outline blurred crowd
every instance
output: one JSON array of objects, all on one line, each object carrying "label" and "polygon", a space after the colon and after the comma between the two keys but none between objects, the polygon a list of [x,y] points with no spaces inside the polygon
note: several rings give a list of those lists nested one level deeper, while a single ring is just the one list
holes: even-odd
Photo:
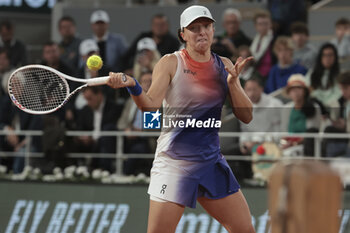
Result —
[{"label": "blurred crowd", "polygon": [[[309,132],[350,133],[350,72],[346,69],[350,56],[350,21],[346,18],[339,18],[334,26],[334,39],[318,47],[309,42],[309,31],[306,21],[306,7],[301,0],[299,5],[295,5],[292,12],[283,15],[273,7],[257,11],[253,18],[255,33],[254,38],[249,38],[241,27],[242,16],[239,10],[232,8],[225,9],[221,19],[217,19],[217,24],[222,23],[224,31],[216,33],[211,50],[234,61],[239,57],[254,56],[254,61],[247,65],[240,76],[241,83],[246,93],[253,103],[254,119],[250,124],[237,123],[234,131],[242,132],[240,139],[231,139],[229,145],[222,148],[224,154],[251,155],[259,144],[267,140],[274,142],[283,150],[314,157],[313,140],[299,137],[276,137],[268,139],[260,134],[253,136],[248,132],[277,132],[300,133]],[[82,92],[74,96],[64,108],[54,113],[46,115],[31,115],[23,112],[13,105],[7,95],[7,81],[14,69],[27,64],[27,56],[26,45],[15,37],[15,26],[9,21],[2,21],[0,25],[0,129],[9,132],[4,136],[0,136],[0,151],[12,152],[10,157],[0,156],[0,163],[7,166],[12,173],[21,173],[24,165],[24,154],[29,143],[31,152],[44,152],[44,158],[30,158],[31,165],[40,167],[44,171],[50,172],[55,166],[64,167],[71,164],[87,166],[91,169],[99,168],[115,172],[115,159],[103,155],[116,153],[118,145],[114,136],[100,136],[100,131],[142,131],[142,113],[136,106],[125,89],[115,90],[106,86],[85,88]],[[169,20],[165,14],[156,14],[152,18],[149,30],[142,32],[132,41],[128,42],[123,35],[109,30],[110,17],[104,10],[96,10],[90,16],[91,38],[80,38],[76,29],[74,16],[62,16],[57,25],[62,40],[58,43],[49,41],[42,46],[42,64],[49,66],[71,76],[88,79],[106,75],[110,72],[124,72],[136,78],[146,92],[152,83],[152,70],[160,57],[183,48],[176,36],[169,32]],[[154,153],[156,138],[129,136],[124,139],[124,153]],[[322,157],[350,156],[348,140],[324,139],[322,145]],[[124,163],[124,174],[148,173],[153,160],[141,159],[126,159]],[[95,54],[101,56],[104,63],[102,69],[95,71],[89,70],[85,64],[88,57]],[[233,162],[238,178],[252,177],[250,163],[244,161],[237,164]],[[36,136],[29,140],[25,136],[15,134],[15,130],[43,130],[43,137]],[[68,158],[66,153],[100,153],[100,157],[91,157],[74,159]],[[67,137],[64,132],[68,130],[88,131],[93,132],[92,136]],[[71,82],[70,87],[73,91],[79,84]],[[223,118],[232,113],[228,111],[223,111]]]}]

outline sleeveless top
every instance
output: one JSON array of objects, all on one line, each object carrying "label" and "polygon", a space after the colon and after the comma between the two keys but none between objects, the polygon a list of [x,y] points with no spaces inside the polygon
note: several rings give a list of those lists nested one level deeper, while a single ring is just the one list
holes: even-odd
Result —
[{"label": "sleeveless top", "polygon": [[193,60],[185,49],[174,53],[177,58],[177,70],[168,88],[163,104],[163,113],[162,118],[163,122],[161,135],[158,137],[156,154],[165,153],[175,159],[194,161],[199,161],[215,159],[220,155],[220,148],[218,132],[221,125],[220,119],[222,107],[228,94],[227,79],[228,74],[220,57],[212,52],[211,59],[207,62],[197,62]]}]

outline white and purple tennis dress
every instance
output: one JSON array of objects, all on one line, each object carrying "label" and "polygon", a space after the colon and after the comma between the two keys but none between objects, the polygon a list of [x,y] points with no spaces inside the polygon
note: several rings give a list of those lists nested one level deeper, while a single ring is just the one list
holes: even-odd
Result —
[{"label": "white and purple tennis dress", "polygon": [[[151,180],[148,191],[151,196],[190,207],[195,208],[197,198],[202,196],[212,199],[222,198],[238,191],[240,187],[229,166],[220,151],[218,127],[213,127],[214,123],[220,120],[222,107],[228,94],[227,79],[228,74],[224,68],[224,64],[218,55],[212,53],[211,59],[207,62],[202,63],[194,61],[185,49],[175,53],[178,63],[176,72],[168,88],[163,104],[163,120],[166,124],[171,125],[170,121],[175,122],[183,121],[184,125],[174,125],[170,128],[165,129],[163,124],[162,134],[158,137],[156,154],[151,173]],[[199,121],[206,122],[208,127],[195,123]]]}]

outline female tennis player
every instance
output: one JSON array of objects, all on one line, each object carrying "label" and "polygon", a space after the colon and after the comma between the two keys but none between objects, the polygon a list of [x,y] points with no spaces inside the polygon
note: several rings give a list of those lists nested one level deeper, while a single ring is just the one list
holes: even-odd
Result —
[{"label": "female tennis player", "polygon": [[[211,124],[207,129],[196,123],[196,129],[191,129],[184,127],[176,127],[171,130],[163,130],[158,140],[155,158],[151,172],[151,179],[148,191],[150,195],[150,203],[148,223],[148,233],[174,233],[186,206],[194,208],[197,201],[203,206],[206,211],[223,225],[230,232],[248,233],[255,232],[251,222],[251,217],[249,209],[240,187],[220,150],[218,133],[219,128]],[[250,122],[252,118],[252,104],[241,87],[238,76],[245,64],[253,58],[244,59],[239,58],[234,66],[229,59],[213,54],[210,49],[213,40],[214,30],[214,20],[210,12],[206,7],[195,5],[184,10],[180,17],[179,39],[185,43],[185,49],[162,57],[154,69],[152,77],[152,85],[147,93],[143,92],[136,80],[132,78],[121,73],[110,73],[109,85],[114,88],[126,87],[140,109],[159,109],[163,103],[163,117],[168,116],[191,115],[195,120],[220,120],[221,110],[227,95],[231,101],[233,112],[238,119],[246,123]]]}]

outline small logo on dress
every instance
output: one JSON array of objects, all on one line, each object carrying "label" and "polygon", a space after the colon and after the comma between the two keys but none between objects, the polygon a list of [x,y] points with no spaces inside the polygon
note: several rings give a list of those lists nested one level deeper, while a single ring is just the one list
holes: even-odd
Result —
[{"label": "small logo on dress", "polygon": [[143,112],[143,129],[160,129],[161,127],[161,114],[158,109],[155,113],[155,111],[147,111]]},{"label": "small logo on dress", "polygon": [[164,184],[163,183],[162,188],[160,192],[161,194],[165,194],[165,190],[167,186],[168,185]]},{"label": "small logo on dress", "polygon": [[192,71],[188,69],[184,69],[183,72],[186,74],[190,74],[194,76],[196,75],[196,72]]}]

